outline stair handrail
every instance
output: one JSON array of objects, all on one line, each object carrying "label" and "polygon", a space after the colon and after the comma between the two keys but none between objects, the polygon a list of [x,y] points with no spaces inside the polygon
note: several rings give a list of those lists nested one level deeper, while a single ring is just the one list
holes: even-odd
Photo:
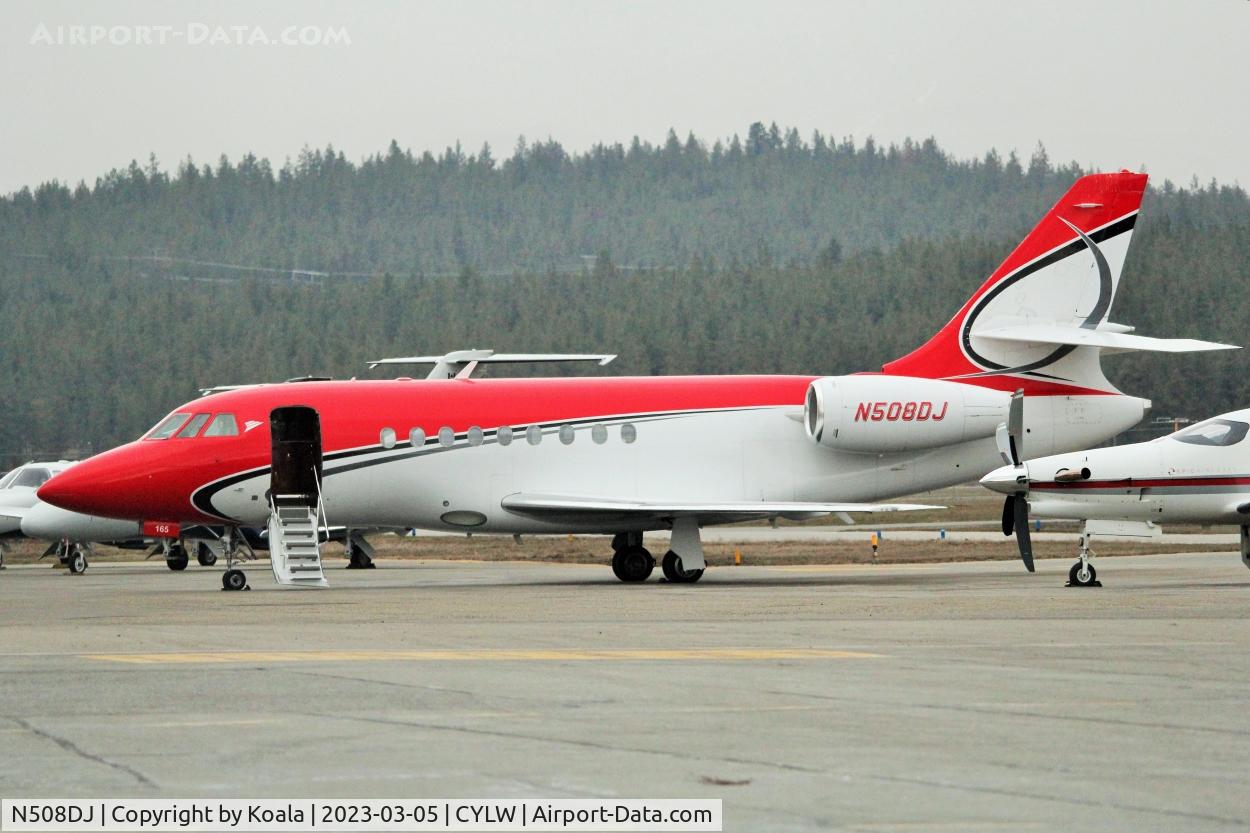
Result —
[{"label": "stair handrail", "polygon": [[[330,530],[324,504],[324,498],[321,489],[320,478],[315,466],[313,468],[313,477],[315,485],[317,491],[318,503],[317,509],[326,532],[328,541]],[[318,545],[320,541],[318,530],[317,537]]]}]

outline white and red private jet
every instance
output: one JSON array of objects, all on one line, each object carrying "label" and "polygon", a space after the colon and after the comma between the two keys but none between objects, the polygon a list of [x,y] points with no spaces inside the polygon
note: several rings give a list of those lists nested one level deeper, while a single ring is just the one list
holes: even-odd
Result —
[{"label": "white and red private jet", "polygon": [[[672,530],[662,570],[672,582],[696,582],[705,569],[700,527],[752,519],[899,509],[876,501],[976,479],[1000,464],[995,436],[1017,389],[1028,395],[1022,421],[1031,449],[1045,454],[1091,446],[1139,422],[1150,402],[1121,393],[1105,378],[1099,361],[1103,351],[1219,349],[1225,344],[1140,337],[1108,319],[1147,179],[1143,173],[1087,175],[1078,180],[947,324],[921,348],[873,373],[844,376],[738,376],[310,381],[245,387],[204,397],[178,408],[139,440],[89,459],[46,483],[39,492],[42,499],[79,512],[144,521],[147,534],[176,535],[180,524],[269,525],[271,566],[281,585],[325,585],[317,544],[319,526],[408,527],[488,533],[611,533],[614,573],[623,581],[644,581],[656,562],[642,544],[644,530]],[[241,590],[247,579],[228,563],[223,586]]]},{"label": "white and red private jet", "polygon": [[1240,529],[1242,563],[1250,565],[1250,408],[1223,414],[1152,441],[1025,460],[1015,459],[980,480],[988,488],[1006,494],[1003,534],[1015,534],[1027,566],[1032,561],[1027,522],[1030,516],[1084,521],[1079,558],[1068,571],[1071,586],[1090,586],[1097,583],[1097,572],[1090,562],[1093,537],[1158,538],[1160,523],[1188,523],[1206,525],[1237,525]]}]

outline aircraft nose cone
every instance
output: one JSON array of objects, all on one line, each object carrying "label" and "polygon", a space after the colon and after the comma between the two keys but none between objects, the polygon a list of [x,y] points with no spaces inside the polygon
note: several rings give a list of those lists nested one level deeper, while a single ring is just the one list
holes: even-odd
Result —
[{"label": "aircraft nose cone", "polygon": [[1023,489],[1018,480],[1019,472],[1015,466],[1006,465],[992,471],[979,480],[981,485],[994,491],[1006,494],[1012,494]]},{"label": "aircraft nose cone", "polygon": [[84,462],[55,475],[41,486],[36,493],[38,499],[54,506],[77,512],[90,513],[98,508],[98,490],[91,488],[92,479],[89,471],[83,471],[90,467]]}]

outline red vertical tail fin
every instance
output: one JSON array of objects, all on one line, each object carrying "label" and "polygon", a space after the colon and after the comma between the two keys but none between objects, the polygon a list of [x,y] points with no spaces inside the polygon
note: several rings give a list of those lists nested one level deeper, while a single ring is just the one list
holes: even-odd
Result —
[{"label": "red vertical tail fin", "polygon": [[1103,390],[1112,389],[1101,372],[1097,349],[1077,347],[1070,343],[1005,341],[992,337],[1005,329],[1046,328],[1125,331],[1107,322],[1148,176],[1126,171],[1117,173],[1088,175],[1080,178],[939,332],[917,350],[884,366],[883,373],[931,378],[984,378],[987,385],[1008,388],[1061,384]]}]

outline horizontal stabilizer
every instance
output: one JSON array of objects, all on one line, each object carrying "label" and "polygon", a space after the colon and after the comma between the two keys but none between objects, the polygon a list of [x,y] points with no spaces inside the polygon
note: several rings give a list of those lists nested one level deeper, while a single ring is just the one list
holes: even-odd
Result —
[{"label": "horizontal stabilizer", "polygon": [[1179,353],[1234,349],[1239,346],[1192,339],[1167,339],[1142,336],[1105,329],[1092,329],[1075,326],[1051,324],[1011,326],[976,332],[973,338],[1022,343],[1068,345],[1100,348],[1107,352],[1147,351],[1154,352]]},{"label": "horizontal stabilizer", "polygon": [[455,378],[468,378],[478,364],[486,363],[503,364],[571,362],[594,362],[601,366],[608,364],[616,358],[615,354],[498,353],[488,349],[472,349],[451,352],[443,355],[388,358],[369,362],[367,367],[372,368],[382,365],[413,364],[430,364],[434,365],[427,378],[432,379]]},{"label": "horizontal stabilizer", "polygon": [[763,518],[777,517],[803,519],[838,513],[914,511],[945,508],[939,506],[915,504],[774,502],[752,501],[673,502],[549,495],[535,495],[519,493],[504,498],[501,504],[504,509],[520,514],[546,519],[578,518],[587,519],[598,516],[607,519],[627,518],[644,519],[669,519],[677,517],[697,517],[701,523],[724,523]]}]

